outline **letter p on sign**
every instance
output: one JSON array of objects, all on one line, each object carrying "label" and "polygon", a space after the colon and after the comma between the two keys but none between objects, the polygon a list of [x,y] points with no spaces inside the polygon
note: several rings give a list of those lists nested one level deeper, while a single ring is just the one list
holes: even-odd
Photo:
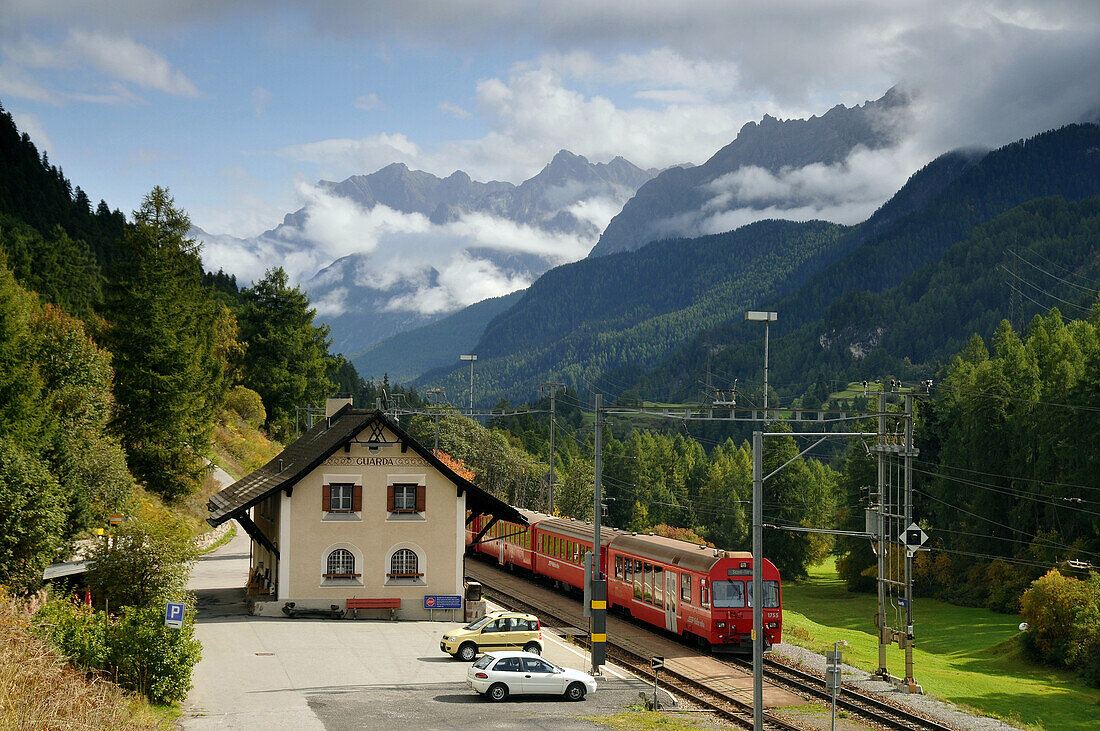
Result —
[{"label": "letter p on sign", "polygon": [[166,602],[165,615],[165,626],[175,629],[181,629],[183,623],[185,611],[185,605],[181,603]]}]

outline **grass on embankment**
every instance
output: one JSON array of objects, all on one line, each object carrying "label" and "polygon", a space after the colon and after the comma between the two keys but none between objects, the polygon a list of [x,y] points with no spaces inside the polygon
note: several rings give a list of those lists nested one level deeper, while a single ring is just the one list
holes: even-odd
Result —
[{"label": "grass on embankment", "polygon": [[76,669],[51,645],[30,632],[28,609],[0,589],[0,728],[27,731],[45,729],[170,729],[174,709],[153,707],[140,696],[126,693],[117,686],[103,679]]},{"label": "grass on embankment", "polygon": [[[1046,729],[1096,729],[1100,723],[1100,689],[1088,687],[1071,673],[1036,664],[1025,655],[1019,637],[1019,618],[982,609],[959,607],[934,600],[914,599],[914,677],[927,694],[1020,725]],[[878,666],[877,640],[873,624],[877,601],[873,594],[850,594],[836,574],[833,560],[812,569],[809,582],[783,583],[784,640],[822,652],[833,649],[833,642],[846,639],[850,646],[841,648],[846,663],[873,672]],[[894,645],[887,653],[887,668],[893,675],[904,676],[904,653]]]}]

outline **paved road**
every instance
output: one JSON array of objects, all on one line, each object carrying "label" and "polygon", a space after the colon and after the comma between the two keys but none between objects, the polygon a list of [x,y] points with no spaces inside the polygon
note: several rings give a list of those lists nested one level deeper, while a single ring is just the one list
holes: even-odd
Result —
[{"label": "paved road", "polygon": [[[636,679],[615,676],[609,667],[598,691],[581,704],[557,699],[511,699],[492,706],[464,686],[467,664],[453,661],[438,650],[439,637],[450,623],[373,620],[347,621],[264,618],[248,616],[243,587],[248,572],[249,540],[243,532],[196,565],[189,586],[198,596],[197,635],[203,644],[203,656],[193,673],[194,686],[185,704],[180,726],[189,730],[224,729],[308,729],[487,728],[536,730],[591,729],[599,727],[584,718],[620,712],[650,686]],[[545,655],[555,663],[583,669],[586,661],[569,645],[548,639]]]}]

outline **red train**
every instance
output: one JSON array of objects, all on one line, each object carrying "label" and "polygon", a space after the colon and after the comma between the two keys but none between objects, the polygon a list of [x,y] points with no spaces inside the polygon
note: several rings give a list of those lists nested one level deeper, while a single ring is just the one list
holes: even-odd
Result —
[{"label": "red train", "polygon": [[[616,607],[643,621],[718,651],[751,650],[752,607],[751,602],[752,553],[724,551],[650,534],[643,535],[611,528],[601,527],[601,571],[607,578],[608,608]],[[554,582],[560,587],[572,587],[583,590],[583,556],[593,548],[593,524],[520,509],[530,524],[530,528],[498,520],[471,550],[494,557],[501,566],[520,567]],[[773,563],[765,558],[762,573],[764,588],[764,634],[767,647],[781,641],[782,619],[780,575]],[[467,527],[467,545],[471,543],[489,519],[479,515]]]}]

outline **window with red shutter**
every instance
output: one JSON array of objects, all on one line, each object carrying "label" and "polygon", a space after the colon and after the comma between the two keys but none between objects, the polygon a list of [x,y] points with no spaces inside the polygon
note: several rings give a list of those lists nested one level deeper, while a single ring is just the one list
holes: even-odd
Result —
[{"label": "window with red shutter", "polygon": [[353,488],[352,511],[357,513],[362,511],[362,485],[355,484]]},{"label": "window with red shutter", "polygon": [[395,506],[395,494],[394,485],[387,485],[387,512],[394,512]]},{"label": "window with red shutter", "polygon": [[322,511],[326,513],[330,511],[331,497],[330,486],[326,484],[322,486]]},{"label": "window with red shutter", "polygon": [[423,484],[416,487],[416,494],[415,503],[417,512],[425,512],[425,498],[426,488]]}]

